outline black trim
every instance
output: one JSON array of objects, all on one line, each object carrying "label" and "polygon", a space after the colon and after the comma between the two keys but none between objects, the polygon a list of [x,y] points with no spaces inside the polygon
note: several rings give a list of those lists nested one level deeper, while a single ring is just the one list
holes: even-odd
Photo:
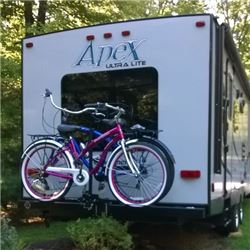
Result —
[{"label": "black trim", "polygon": [[207,206],[189,206],[179,205],[167,206],[169,205],[159,206],[156,205],[139,208],[134,208],[122,205],[109,204],[108,209],[108,213],[114,217],[121,218],[128,220],[138,221],[153,222],[159,221],[164,222],[164,220],[169,221],[169,219],[177,219],[175,220],[184,219],[205,219],[207,216]]},{"label": "black trim", "polygon": [[208,118],[208,147],[207,174],[207,182],[208,180],[207,186],[208,184],[207,191],[208,206],[209,210],[208,213],[210,214],[211,193],[211,167],[212,169],[211,162],[211,152],[212,144],[211,146],[212,126],[212,98],[213,80],[214,82],[213,75],[213,49],[213,37],[214,39],[213,33],[214,25],[216,25],[216,22],[212,22],[216,19],[211,18],[213,17],[211,15],[210,22],[210,37],[209,60],[209,91]]},{"label": "black trim", "polygon": [[[45,214],[50,217],[76,218],[94,215],[109,214],[118,219],[124,219],[128,220],[150,222],[154,222],[172,219],[205,219],[207,216],[207,212],[208,208],[207,205],[185,204],[155,205],[137,208],[130,207],[117,202],[113,202],[102,200],[95,203],[91,209],[87,209],[90,207],[85,207],[83,202],[77,201],[69,201],[47,202],[41,202],[34,200],[28,199],[19,201],[19,208],[26,207],[26,212],[31,214],[38,213],[41,215]],[[71,211],[70,213],[67,211]]]},{"label": "black trim", "polygon": [[228,109],[227,105],[228,93],[228,72],[229,62],[229,58],[227,58],[226,61],[225,70],[226,68],[225,75],[225,83],[223,81],[222,85],[225,84],[225,89],[224,93],[222,93],[222,101],[223,99],[222,108],[223,108],[222,113],[222,126],[223,130],[222,132],[223,150],[223,167],[224,171],[223,175],[223,185],[224,197],[226,196],[227,192],[226,186],[227,180],[227,175],[228,171],[227,166],[227,138],[228,128],[227,115]]},{"label": "black trim", "polygon": [[84,208],[83,204],[80,202],[41,202],[37,200],[27,199],[21,199],[18,203],[18,207],[23,211],[22,213],[24,217],[27,216],[36,216],[49,217],[65,219],[77,219],[80,217],[88,216],[92,216],[94,214],[93,210],[89,210],[86,208]]},{"label": "black trim", "polygon": [[[24,137],[24,125],[23,127],[24,121],[23,115],[24,111],[24,107],[23,102],[24,102],[23,98],[24,94],[24,89],[23,84],[24,86],[23,73],[23,61],[24,63],[23,56],[23,42],[21,45],[21,53],[22,51],[21,60],[21,94],[22,92],[21,101],[21,138],[21,156],[24,151],[24,143],[23,145]],[[24,192],[24,188],[22,184],[21,175],[21,164],[22,162],[20,158],[19,169],[20,183],[21,183],[20,187],[21,191],[20,193],[21,195],[21,199],[25,198],[24,197],[23,192]]]},{"label": "black trim", "polygon": [[224,32],[223,27],[219,26],[217,26],[216,35],[217,39],[216,40],[216,67],[216,72],[215,93],[215,124],[214,122],[215,129],[214,134],[215,132],[214,143],[214,173],[221,174],[221,151],[222,143],[221,139],[222,137],[221,132],[222,126],[221,128],[222,123],[221,119],[222,115],[222,90],[223,68],[223,43],[224,39],[223,36]]}]

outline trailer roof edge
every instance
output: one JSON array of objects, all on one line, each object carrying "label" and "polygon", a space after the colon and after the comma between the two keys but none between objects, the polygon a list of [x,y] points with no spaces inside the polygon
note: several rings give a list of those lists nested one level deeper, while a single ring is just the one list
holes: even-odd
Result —
[{"label": "trailer roof edge", "polygon": [[250,101],[250,83],[247,76],[245,69],[240,56],[236,48],[236,45],[233,39],[233,37],[230,29],[228,25],[224,23],[221,25],[225,27],[225,45],[228,54],[234,63],[234,66],[237,74],[240,79],[240,83],[248,98]]}]

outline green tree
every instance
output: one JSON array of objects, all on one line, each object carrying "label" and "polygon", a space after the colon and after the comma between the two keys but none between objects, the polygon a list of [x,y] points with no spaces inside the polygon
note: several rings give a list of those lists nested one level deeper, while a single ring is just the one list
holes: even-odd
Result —
[{"label": "green tree", "polygon": [[1,26],[1,182],[2,200],[3,206],[9,200],[15,201],[20,190],[19,186],[20,178],[18,178],[21,140],[21,56],[20,52],[21,46],[20,40],[23,35],[23,26],[22,17],[23,11],[20,5],[13,1],[4,1],[0,3],[2,19]]},{"label": "green tree", "polygon": [[20,91],[21,87],[20,70],[20,63],[16,63],[13,59],[9,58],[1,58],[2,69],[1,74],[1,99],[2,103],[1,110],[1,170],[2,170],[1,174],[2,202],[5,203],[9,200],[15,201],[20,189],[19,186],[20,179],[17,177],[19,173],[19,161],[20,157],[21,137],[21,95]]},{"label": "green tree", "polygon": [[250,1],[246,0],[217,0],[217,11],[218,15],[222,15],[225,21],[229,26],[232,32],[233,36],[235,42],[241,57],[247,73],[250,78],[250,52],[249,54],[250,48]]},{"label": "green tree", "polygon": [[166,15],[178,15],[191,14],[204,13],[207,7],[205,1],[201,0],[181,0],[177,1],[171,0],[159,0],[155,5],[155,9],[153,13],[151,14],[159,16]]}]

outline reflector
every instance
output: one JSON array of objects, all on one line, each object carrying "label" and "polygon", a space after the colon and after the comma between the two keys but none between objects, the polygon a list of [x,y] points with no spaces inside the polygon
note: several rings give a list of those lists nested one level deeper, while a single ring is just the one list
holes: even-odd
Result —
[{"label": "reflector", "polygon": [[104,38],[106,38],[107,39],[112,37],[112,33],[104,33]]},{"label": "reflector", "polygon": [[33,43],[32,42],[28,42],[27,44],[26,42],[26,47],[28,48],[32,48],[33,47]]},{"label": "reflector", "polygon": [[180,173],[181,177],[184,178],[200,178],[201,174],[200,170],[181,170]]},{"label": "reflector", "polygon": [[122,36],[129,36],[130,35],[130,31],[126,30],[128,31],[122,31]]},{"label": "reflector", "polygon": [[96,39],[95,38],[95,36],[93,35],[89,35],[85,38],[89,41]]},{"label": "reflector", "polygon": [[204,27],[205,26],[205,22],[203,21],[197,21],[196,23],[196,27]]}]

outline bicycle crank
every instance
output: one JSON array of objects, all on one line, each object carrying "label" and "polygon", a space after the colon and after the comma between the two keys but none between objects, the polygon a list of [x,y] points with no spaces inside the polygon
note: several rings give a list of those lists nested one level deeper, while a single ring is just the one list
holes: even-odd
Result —
[{"label": "bicycle crank", "polygon": [[65,178],[65,174],[70,174],[73,176],[73,180],[75,184],[79,186],[83,186],[86,185],[89,181],[89,175],[87,171],[83,169],[82,169],[81,173],[79,173],[79,169],[66,168],[54,167],[47,167],[46,171],[46,175],[47,174],[60,177]]},{"label": "bicycle crank", "polygon": [[83,186],[87,184],[89,180],[89,174],[84,170],[83,169],[81,174],[80,174],[78,169],[78,172],[73,174],[73,180],[75,184],[79,186]]}]

